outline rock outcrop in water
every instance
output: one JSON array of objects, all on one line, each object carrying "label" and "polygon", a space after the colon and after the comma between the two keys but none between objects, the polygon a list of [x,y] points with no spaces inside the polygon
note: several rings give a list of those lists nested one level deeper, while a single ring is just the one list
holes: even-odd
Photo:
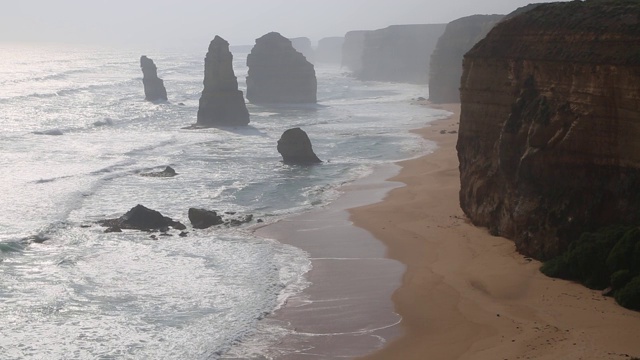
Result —
[{"label": "rock outcrop in water", "polygon": [[316,63],[321,63],[340,64],[342,59],[342,49],[344,42],[344,37],[327,37],[319,40],[318,45],[315,52],[315,57]]},{"label": "rock outcrop in water", "polygon": [[273,103],[316,103],[317,83],[314,66],[306,60],[304,56],[293,48],[290,40],[275,32],[271,32],[257,39],[255,45],[247,58],[248,71],[247,84],[247,99],[252,103],[258,104]]},{"label": "rock outcrop in water", "polygon": [[322,162],[313,151],[311,142],[306,132],[299,128],[293,128],[285,131],[278,142],[277,147],[278,152],[282,155],[284,164],[298,164],[302,165],[318,163]]},{"label": "rock outcrop in water", "polygon": [[312,46],[310,39],[306,37],[298,37],[296,38],[289,38],[294,49],[304,55],[307,61],[314,64],[315,58],[315,52]]},{"label": "rock outcrop in water", "polygon": [[238,90],[238,84],[232,65],[233,57],[229,49],[229,43],[220,37],[216,35],[209,46],[205,61],[204,89],[200,98],[197,116],[197,126],[205,127],[228,126],[240,126],[249,124],[250,120],[242,91]]},{"label": "rock outcrop in water", "polygon": [[355,74],[359,74],[362,70],[363,63],[362,59],[364,48],[365,35],[371,31],[364,30],[357,30],[355,31],[350,31],[345,34],[344,42],[342,48],[342,55],[341,66],[347,68]]},{"label": "rock outcrop in water", "polygon": [[496,25],[487,36],[465,55],[461,88],[461,115],[458,145],[461,180],[460,205],[474,224],[488,227],[492,233],[514,239],[517,249],[524,254],[545,259],[556,255],[581,233],[610,224],[640,224],[640,74],[640,53],[635,45],[640,37],[640,3],[636,1],[578,1],[543,4]]},{"label": "rock outcrop in water", "polygon": [[159,212],[148,208],[142,205],[137,205],[122,216],[118,218],[99,221],[98,223],[103,226],[108,227],[107,232],[118,232],[117,229],[129,229],[146,231],[155,230],[165,230],[169,227],[179,230],[183,230],[187,228],[181,223],[163,215]]},{"label": "rock outcrop in water", "polygon": [[455,20],[447,24],[445,31],[438,40],[436,47],[431,56],[429,75],[429,100],[434,103],[460,103],[459,89],[462,72],[462,62],[464,54],[472,48],[479,40],[483,39],[495,24],[502,19],[504,15],[474,15]]},{"label": "rock outcrop in water", "polygon": [[145,95],[145,100],[152,101],[156,101],[167,100],[167,93],[162,79],[159,78],[157,74],[157,68],[152,59],[150,59],[143,55],[140,59],[140,64],[143,74],[143,83]]},{"label": "rock outcrop in water", "polygon": [[173,177],[177,175],[176,170],[169,166],[165,166],[167,167],[162,171],[156,172],[142,173],[139,175],[146,177]]},{"label": "rock outcrop in water", "polygon": [[443,33],[447,24],[427,24],[425,25],[396,25],[365,33],[362,57],[362,67],[360,71],[355,71],[354,74],[358,79],[365,80],[398,82],[426,84],[428,80],[430,57],[439,38]]}]

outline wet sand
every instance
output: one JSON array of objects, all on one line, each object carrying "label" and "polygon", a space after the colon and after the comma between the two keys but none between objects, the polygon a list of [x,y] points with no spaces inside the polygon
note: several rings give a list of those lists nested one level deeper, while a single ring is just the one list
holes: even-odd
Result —
[{"label": "wet sand", "polygon": [[269,353],[276,359],[329,359],[348,358],[381,359],[626,359],[640,355],[640,314],[623,309],[612,299],[573,283],[547,278],[538,271],[540,263],[517,254],[512,241],[489,235],[485,229],[475,227],[468,223],[458,205],[459,175],[455,147],[459,117],[459,104],[441,106],[453,114],[449,119],[437,121],[417,131],[425,138],[436,141],[439,147],[433,154],[399,163],[401,169],[391,166],[377,171],[375,175],[345,187],[345,194],[327,208],[298,216],[258,229],[257,234],[299,247],[310,254],[313,266],[307,277],[311,284],[302,294],[292,297],[285,306],[266,320],[281,323],[288,333]]},{"label": "wet sand", "polygon": [[387,245],[389,258],[398,260],[408,267],[401,284],[393,296],[397,311],[402,317],[403,335],[366,359],[612,359],[626,359],[640,355],[640,313],[629,311],[617,305],[613,299],[574,283],[548,278],[539,272],[540,263],[517,254],[513,242],[506,239],[489,235],[486,229],[474,227],[465,218],[458,203],[459,181],[458,161],[455,148],[460,106],[456,104],[442,106],[453,113],[453,117],[418,131],[421,135],[438,143],[440,148],[434,153],[414,160],[403,162],[400,174],[390,180],[401,182],[407,185],[393,190],[382,202],[350,210],[354,224],[366,229]]}]

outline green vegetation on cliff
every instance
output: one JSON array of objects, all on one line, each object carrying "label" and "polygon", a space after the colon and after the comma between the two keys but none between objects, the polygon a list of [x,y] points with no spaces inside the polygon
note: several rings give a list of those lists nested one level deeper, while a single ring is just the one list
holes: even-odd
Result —
[{"label": "green vegetation on cliff", "polygon": [[547,276],[577,281],[590,288],[600,290],[611,287],[612,294],[620,305],[633,310],[640,310],[640,228],[627,226],[609,226],[592,233],[588,232],[584,233],[576,240],[571,243],[567,251],[561,255],[548,261],[541,267],[541,271]]}]

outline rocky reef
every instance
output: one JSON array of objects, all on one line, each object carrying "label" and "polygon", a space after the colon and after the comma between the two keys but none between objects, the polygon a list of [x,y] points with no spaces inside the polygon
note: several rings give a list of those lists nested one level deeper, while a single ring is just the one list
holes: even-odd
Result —
[{"label": "rocky reef", "polygon": [[640,2],[619,0],[615,1],[578,1],[543,4],[499,23],[464,56],[461,86],[461,119],[457,146],[461,180],[460,205],[473,224],[488,227],[492,233],[513,239],[519,252],[545,260],[564,251],[569,243],[581,234],[611,224],[640,225],[640,129],[640,52],[635,44],[640,37]]},{"label": "rocky reef", "polygon": [[296,38],[289,38],[294,49],[304,55],[307,60],[311,63],[315,63],[315,52],[312,46],[310,39],[306,37],[298,37]]},{"label": "rocky reef", "polygon": [[462,72],[462,62],[464,54],[468,51],[491,30],[494,25],[503,18],[503,15],[474,15],[455,20],[447,24],[445,31],[439,39],[430,59],[429,80],[429,100],[434,103],[456,103],[460,101],[459,89]]},{"label": "rocky reef", "polygon": [[322,162],[313,151],[311,142],[305,131],[299,128],[293,128],[285,131],[282,135],[277,144],[277,150],[282,155],[284,164],[296,164],[300,165],[313,164]]},{"label": "rocky reef", "polygon": [[275,32],[271,32],[257,39],[255,45],[247,58],[248,73],[247,80],[247,99],[252,103],[258,104],[273,103],[316,103],[317,83],[314,66],[300,53],[293,48],[290,40]]},{"label": "rocky reef", "polygon": [[232,67],[233,56],[229,50],[229,43],[218,35],[211,41],[205,60],[204,73],[204,89],[200,99],[196,125],[202,127],[229,126],[238,126],[247,125],[250,121],[248,112],[242,91],[238,90],[238,83]]},{"label": "rocky reef", "polygon": [[362,59],[364,48],[365,35],[371,31],[364,30],[357,30],[355,31],[350,31],[345,34],[344,42],[342,48],[342,55],[341,66],[347,68],[355,74],[361,73],[362,67]]},{"label": "rocky reef", "polygon": [[159,78],[157,74],[157,68],[152,59],[150,59],[143,55],[140,59],[140,64],[143,75],[143,83],[145,95],[145,100],[152,101],[167,101],[167,93],[162,79]]},{"label": "rocky reef", "polygon": [[315,59],[317,63],[321,63],[340,64],[342,59],[342,47],[344,43],[344,37],[327,37],[319,40],[318,45],[315,52]]},{"label": "rocky reef", "polygon": [[422,24],[420,25],[396,25],[365,33],[362,55],[362,69],[353,72],[358,79],[367,80],[426,84],[428,80],[430,57],[435,48],[438,39],[444,32],[446,24]]}]

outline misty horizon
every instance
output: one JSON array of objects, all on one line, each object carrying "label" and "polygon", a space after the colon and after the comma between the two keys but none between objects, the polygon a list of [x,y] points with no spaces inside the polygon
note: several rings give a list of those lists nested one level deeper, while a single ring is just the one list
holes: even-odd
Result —
[{"label": "misty horizon", "polygon": [[4,10],[0,16],[0,42],[43,42],[85,44],[171,46],[200,46],[207,43],[216,35],[223,37],[233,46],[252,45],[256,38],[274,30],[289,38],[308,37],[314,44],[323,37],[344,36],[350,30],[374,30],[393,25],[412,24],[436,24],[447,23],[459,18],[476,14],[506,14],[532,1],[526,0],[494,0],[482,2],[454,2],[444,3],[432,0],[353,0],[347,1],[329,0],[325,1],[277,0],[266,1],[248,0],[243,2],[194,0],[186,2],[167,0],[125,2],[121,0],[109,1],[98,1],[64,0],[53,2],[42,0],[27,0],[4,4]]}]

